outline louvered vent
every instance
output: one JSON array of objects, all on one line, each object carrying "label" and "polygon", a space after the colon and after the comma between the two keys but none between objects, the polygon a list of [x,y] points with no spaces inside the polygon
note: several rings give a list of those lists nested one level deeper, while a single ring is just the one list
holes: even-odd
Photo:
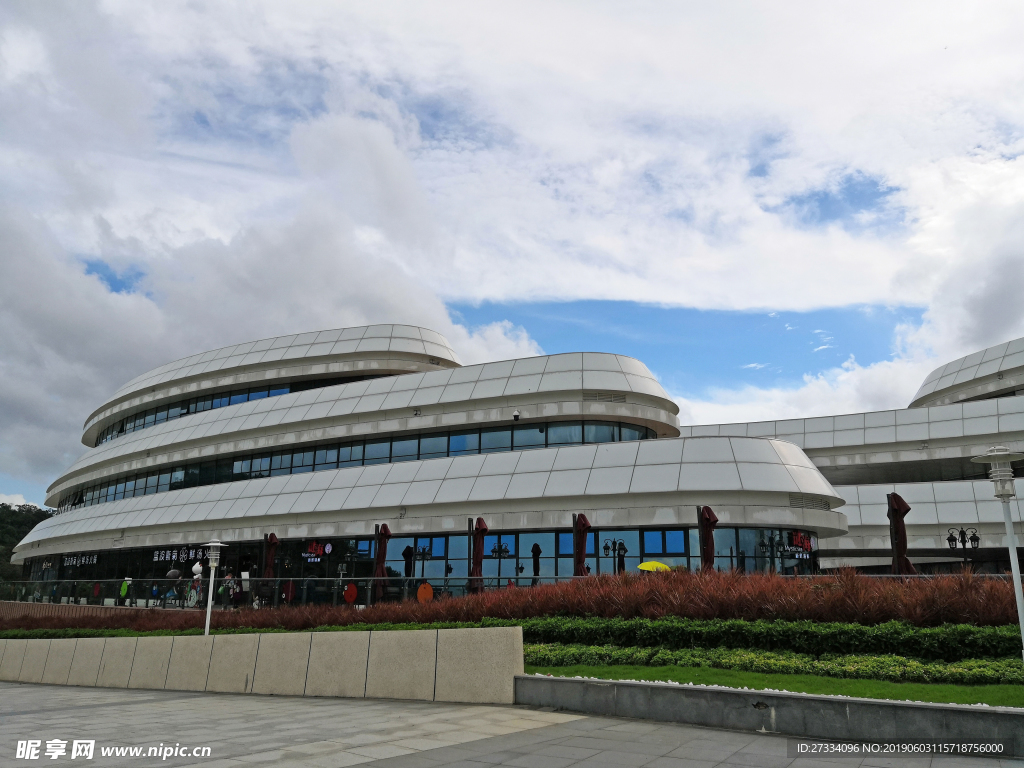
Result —
[{"label": "louvered vent", "polygon": [[830,503],[827,499],[800,494],[789,493],[790,501],[789,506],[797,508],[817,509],[827,511],[831,510]]},{"label": "louvered vent", "polygon": [[625,403],[626,401],[625,395],[621,394],[616,394],[596,392],[584,392],[583,397],[583,401],[609,402],[614,403]]}]

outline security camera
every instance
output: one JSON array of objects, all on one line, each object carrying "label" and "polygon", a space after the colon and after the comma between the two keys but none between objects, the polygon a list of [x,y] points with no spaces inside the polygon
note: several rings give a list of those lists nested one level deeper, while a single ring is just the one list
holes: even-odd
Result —
[{"label": "security camera", "polygon": [[514,421],[518,421],[520,417],[520,413],[518,409],[513,412],[512,416]]}]

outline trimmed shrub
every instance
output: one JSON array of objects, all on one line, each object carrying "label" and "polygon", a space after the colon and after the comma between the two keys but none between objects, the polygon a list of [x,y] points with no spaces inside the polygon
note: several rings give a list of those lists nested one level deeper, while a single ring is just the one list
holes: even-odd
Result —
[{"label": "trimmed shrub", "polygon": [[[812,578],[785,578],[770,574],[711,573],[679,572],[602,576],[522,589],[500,589],[465,597],[442,599],[423,604],[413,601],[375,605],[359,611],[347,606],[312,605],[265,610],[216,611],[213,615],[213,626],[220,629],[243,628],[304,630],[327,625],[400,623],[478,622],[486,618],[517,621],[543,617],[722,620],[834,622],[874,626],[896,621],[919,627],[937,627],[948,624],[995,626],[1016,624],[1016,605],[1009,580],[978,577],[969,573],[916,579],[873,579],[848,571]],[[53,616],[0,621],[0,629],[123,628],[139,631],[180,630],[202,627],[204,617],[201,611],[151,609],[100,616]]]},{"label": "trimmed shrub", "polygon": [[612,646],[529,644],[524,647],[525,663],[540,667],[583,666],[611,666],[615,665],[705,667],[766,673],[805,674],[839,678],[871,679],[884,681],[972,685],[1024,683],[1024,663],[1018,658],[990,660],[973,659],[950,663],[928,662],[896,655],[826,655],[819,657],[791,652],[730,649],[690,649],[674,651],[656,648],[624,648]]}]

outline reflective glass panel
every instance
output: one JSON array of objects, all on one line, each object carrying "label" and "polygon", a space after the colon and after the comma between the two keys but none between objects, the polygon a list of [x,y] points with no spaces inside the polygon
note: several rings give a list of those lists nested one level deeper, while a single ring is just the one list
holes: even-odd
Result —
[{"label": "reflective glass panel", "polygon": [[560,532],[558,535],[558,555],[572,555],[573,551],[572,532],[564,533]]},{"label": "reflective glass panel", "polygon": [[433,456],[443,456],[447,455],[448,447],[448,435],[427,435],[421,437],[419,441],[419,452],[422,457]]},{"label": "reflective glass panel", "polygon": [[511,430],[507,428],[503,429],[494,429],[482,430],[480,438],[481,453],[503,451],[507,451],[511,450]]},{"label": "reflective glass panel", "polygon": [[391,445],[391,456],[393,461],[408,460],[412,460],[417,458],[419,441],[417,438],[394,440]]},{"label": "reflective glass panel", "polygon": [[661,531],[643,531],[644,553],[648,555],[655,554],[662,554],[664,551]]},{"label": "reflective glass panel", "polygon": [[374,441],[368,441],[365,445],[365,453],[364,464],[376,464],[389,462],[390,456],[390,448],[391,444],[389,440],[378,440]]},{"label": "reflective glass panel", "polygon": [[665,553],[682,554],[686,552],[685,542],[686,536],[686,531],[680,530],[670,530],[665,532]]},{"label": "reflective glass panel", "polygon": [[478,431],[474,430],[472,431],[458,432],[450,434],[449,451],[449,455],[453,456],[471,454],[475,454],[480,452],[480,436]]},{"label": "reflective glass panel", "polygon": [[584,439],[586,443],[603,443],[616,441],[618,437],[618,425],[614,423],[590,422],[584,422]]},{"label": "reflective glass panel", "polygon": [[620,431],[620,439],[623,441],[630,441],[643,439],[646,434],[646,429],[642,427],[626,424],[622,424]]},{"label": "reflective glass panel", "polygon": [[518,426],[514,428],[514,449],[519,450],[540,447],[545,447],[545,430],[543,425],[537,426]]},{"label": "reflective glass panel", "polygon": [[553,423],[548,426],[548,445],[572,445],[581,444],[583,440],[583,428],[581,423]]}]

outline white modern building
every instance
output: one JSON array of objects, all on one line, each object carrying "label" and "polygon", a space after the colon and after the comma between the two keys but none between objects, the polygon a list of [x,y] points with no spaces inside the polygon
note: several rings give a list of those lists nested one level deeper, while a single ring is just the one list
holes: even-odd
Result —
[{"label": "white modern building", "polygon": [[[627,569],[646,559],[698,568],[697,507],[709,505],[721,521],[715,535],[716,567],[803,573],[847,565],[883,571],[890,561],[886,493],[897,491],[913,507],[907,518],[911,560],[924,570],[957,568],[966,554],[981,570],[1001,570],[1009,566],[1001,511],[981,468],[968,459],[995,444],[1024,448],[1024,338],[976,353],[933,371],[906,410],[743,424],[679,426],[676,406],[642,362],[616,354],[574,353],[464,366],[443,337],[425,328],[385,325],[307,333],[241,344],[169,363],[127,383],[87,418],[82,439],[89,450],[49,487],[47,503],[59,510],[17,545],[13,558],[31,579],[159,578],[173,564],[203,556],[202,544],[215,538],[227,543],[222,570],[261,570],[268,535],[279,537],[274,576],[294,580],[370,574],[375,526],[387,523],[394,537],[388,548],[389,567],[401,574],[404,553],[418,552],[416,571],[429,579],[467,576],[468,521],[482,516],[490,530],[484,576],[497,579],[572,575],[571,517],[583,512],[593,526],[587,552],[591,574],[615,571],[615,556],[605,556],[604,544],[625,543]],[[959,545],[960,529],[978,545]],[[950,530],[958,537],[956,553],[948,545]]]},{"label": "white modern building", "polygon": [[384,325],[309,333],[240,344],[169,363],[130,381],[87,417],[82,435],[88,450],[48,488],[47,503],[59,510],[17,545],[13,558],[31,579],[161,578],[171,565],[203,556],[202,545],[215,538],[227,543],[222,570],[262,571],[266,536],[280,539],[274,576],[292,580],[370,574],[375,526],[386,523],[394,536],[388,548],[389,567],[401,574],[404,553],[419,551],[416,572],[430,578],[467,576],[467,522],[481,516],[490,530],[483,576],[495,579],[572,576],[571,518],[583,512],[592,525],[587,562],[591,573],[613,572],[616,558],[604,556],[604,543],[625,544],[627,569],[652,558],[670,565],[698,566],[697,506],[712,506],[720,522],[715,535],[716,567],[811,572],[819,539],[834,540],[848,533],[842,498],[796,443],[766,435],[696,436],[678,424],[678,408],[642,362],[614,354],[574,353],[463,366],[443,336],[423,328]]}]

